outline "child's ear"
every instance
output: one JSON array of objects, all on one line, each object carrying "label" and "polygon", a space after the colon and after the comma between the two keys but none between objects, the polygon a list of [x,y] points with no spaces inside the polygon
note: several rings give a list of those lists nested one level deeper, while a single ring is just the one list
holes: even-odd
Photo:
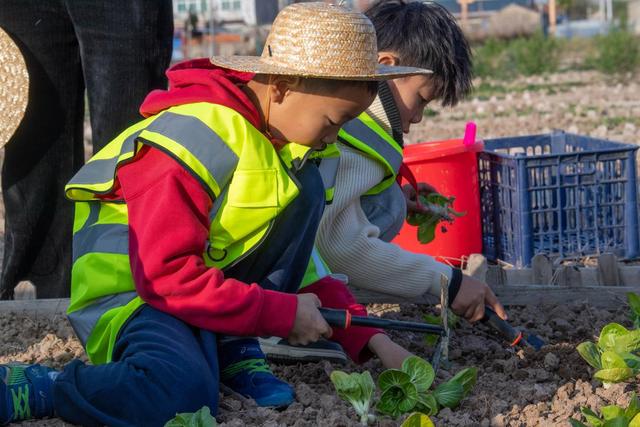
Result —
[{"label": "child's ear", "polygon": [[398,66],[400,65],[400,61],[396,54],[394,52],[382,51],[378,53],[378,63],[382,65],[391,66]]},{"label": "child's ear", "polygon": [[278,76],[273,78],[269,87],[270,94],[271,96],[271,100],[276,103],[281,103],[288,94],[294,89],[300,86],[302,80],[298,77],[292,76]]}]

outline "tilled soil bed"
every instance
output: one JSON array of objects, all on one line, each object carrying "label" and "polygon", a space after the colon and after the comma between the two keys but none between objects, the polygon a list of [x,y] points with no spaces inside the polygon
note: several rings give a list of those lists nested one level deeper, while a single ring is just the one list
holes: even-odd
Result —
[{"label": "tilled soil bed", "polygon": [[[454,412],[444,408],[434,420],[437,426],[566,426],[568,417],[579,416],[579,406],[588,406],[594,409],[610,404],[626,405],[637,386],[629,384],[615,385],[606,390],[597,382],[591,380],[590,369],[574,349],[577,344],[594,336],[604,324],[614,321],[630,326],[625,303],[616,311],[601,310],[582,302],[571,302],[563,306],[509,307],[511,323],[525,327],[547,341],[548,345],[538,352],[521,348],[510,348],[485,325],[471,326],[464,322],[454,330],[450,348],[450,369],[439,371],[436,384],[464,367],[475,366],[479,369],[478,385]],[[276,374],[295,385],[298,400],[286,410],[280,411],[255,407],[252,402],[230,396],[221,398],[218,420],[224,426],[344,426],[357,425],[357,418],[351,407],[337,397],[327,375],[333,368],[348,371],[370,370],[375,379],[383,369],[378,361],[371,361],[364,365],[331,366],[328,362],[302,365],[274,366]],[[75,357],[85,358],[81,347],[63,316],[41,317],[12,313],[0,314],[0,363],[14,360],[42,363],[59,368]],[[416,305],[370,305],[370,312],[389,318],[420,321],[423,313],[432,308]],[[429,357],[432,349],[425,344],[423,337],[417,334],[391,332],[393,338],[420,356]],[[62,421],[54,419],[28,423],[22,425],[55,426],[66,425]],[[378,417],[378,426],[393,426],[400,423],[387,417]]]}]

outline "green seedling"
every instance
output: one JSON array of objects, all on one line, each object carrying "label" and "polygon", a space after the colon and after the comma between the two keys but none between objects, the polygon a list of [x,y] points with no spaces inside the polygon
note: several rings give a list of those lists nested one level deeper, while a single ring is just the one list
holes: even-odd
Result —
[{"label": "green seedling", "polygon": [[354,408],[360,419],[361,424],[366,425],[375,421],[375,416],[369,413],[373,398],[373,394],[375,389],[375,384],[369,372],[357,373],[348,374],[342,371],[332,371],[330,378],[337,392],[339,397],[350,403]]},{"label": "green seedling", "polygon": [[605,387],[613,383],[622,382],[635,377],[640,371],[640,337],[640,329],[628,330],[618,323],[610,323],[601,330],[597,343],[587,341],[577,345],[577,350],[584,360],[596,370],[593,377],[601,381]]},{"label": "green seedling", "polygon": [[205,406],[201,408],[201,409],[194,413],[180,413],[174,418],[165,423],[164,427],[213,427],[217,426],[216,419],[211,415],[209,407]]},{"label": "green seedling", "polygon": [[428,213],[412,213],[407,216],[407,222],[411,225],[418,227],[418,240],[423,244],[427,244],[434,240],[436,228],[440,223],[444,221],[452,223],[456,217],[460,217],[467,214],[455,211],[452,207],[455,197],[446,197],[437,193],[431,193],[427,195],[419,195],[419,199],[421,204],[428,209]]},{"label": "green seedling", "polygon": [[600,415],[586,406],[581,408],[581,413],[584,418],[585,422],[574,419],[569,420],[572,427],[640,427],[640,401],[634,392],[632,398],[626,409],[615,405],[606,406],[600,409]]},{"label": "green seedling", "polygon": [[383,372],[378,379],[378,385],[381,391],[380,400],[376,407],[380,412],[395,417],[413,411],[419,411],[429,416],[436,415],[442,407],[455,408],[470,391],[477,380],[477,368],[464,369],[448,381],[439,385],[432,391],[429,391],[435,378],[434,370],[430,363],[416,356],[411,356],[403,362],[401,369],[390,369]]},{"label": "green seedling", "polygon": [[[442,326],[442,320],[441,316],[433,315],[429,314],[425,314],[423,317],[425,323],[435,325]],[[458,324],[460,317],[458,316],[450,310],[448,312],[448,323],[449,329],[454,329]],[[435,346],[438,340],[439,336],[434,334],[427,334],[425,337],[425,342],[427,345],[432,347]]]},{"label": "green seedling", "polygon": [[635,329],[640,329],[640,295],[630,292],[627,295],[627,299],[630,309],[631,309],[630,318],[632,321]]}]

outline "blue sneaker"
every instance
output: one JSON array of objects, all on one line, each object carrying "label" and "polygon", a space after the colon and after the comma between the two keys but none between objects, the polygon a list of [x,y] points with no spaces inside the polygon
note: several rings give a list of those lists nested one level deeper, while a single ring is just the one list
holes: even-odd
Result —
[{"label": "blue sneaker", "polygon": [[239,339],[221,343],[219,347],[220,368],[221,382],[234,391],[253,400],[260,406],[281,408],[290,405],[294,400],[294,390],[289,384],[275,377],[271,371],[256,339]]},{"label": "blue sneaker", "polygon": [[53,380],[49,374],[55,370],[41,365],[6,364],[8,365],[0,365],[0,425],[5,425],[13,422],[26,420],[34,418],[42,418],[54,415],[52,389]]}]

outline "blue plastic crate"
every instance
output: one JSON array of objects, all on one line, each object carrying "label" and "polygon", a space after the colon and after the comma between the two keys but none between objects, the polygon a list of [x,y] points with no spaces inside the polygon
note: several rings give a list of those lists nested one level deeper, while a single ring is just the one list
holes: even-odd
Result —
[{"label": "blue plastic crate", "polygon": [[485,151],[479,155],[479,165],[483,237],[483,252],[488,259],[505,261],[518,267],[528,266],[535,254],[542,253],[563,259],[610,252],[623,259],[636,258],[639,254],[639,244],[636,157],[637,146],[555,131],[547,134],[485,140]]}]

